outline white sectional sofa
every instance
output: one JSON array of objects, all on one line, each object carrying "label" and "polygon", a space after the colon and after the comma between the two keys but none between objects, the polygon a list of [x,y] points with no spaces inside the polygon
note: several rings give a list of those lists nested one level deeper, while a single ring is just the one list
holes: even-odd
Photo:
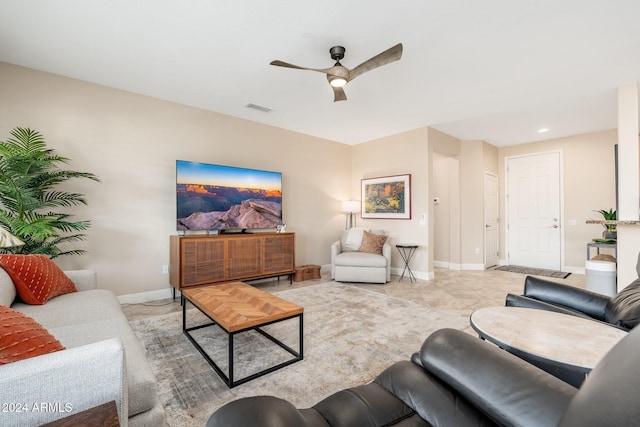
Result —
[{"label": "white sectional sofa", "polygon": [[[121,426],[163,426],[165,417],[164,410],[158,396],[156,379],[146,358],[144,349],[130,327],[117,298],[110,290],[97,289],[96,272],[85,270],[64,272],[74,283],[78,291],[54,297],[42,305],[29,305],[19,302],[10,276],[0,267],[0,304],[9,305],[14,310],[29,316],[39,323],[66,348],[60,351],[0,365],[0,400],[7,410],[0,414],[0,425],[5,426],[35,426],[74,414],[110,401],[116,401]],[[42,412],[36,408],[46,408]]]}]

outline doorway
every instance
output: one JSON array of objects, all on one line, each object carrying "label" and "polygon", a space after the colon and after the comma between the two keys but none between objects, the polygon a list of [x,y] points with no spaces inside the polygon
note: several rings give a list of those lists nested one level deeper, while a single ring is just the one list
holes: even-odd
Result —
[{"label": "doorway", "polygon": [[561,212],[560,181],[561,171],[560,152],[550,152],[506,158],[506,204],[507,264],[555,270],[561,270]]}]

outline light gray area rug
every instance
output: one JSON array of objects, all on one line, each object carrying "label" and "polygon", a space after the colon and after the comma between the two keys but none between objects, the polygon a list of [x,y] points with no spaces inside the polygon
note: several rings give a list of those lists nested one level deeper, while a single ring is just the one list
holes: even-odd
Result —
[{"label": "light gray area rug", "polygon": [[496,267],[495,270],[511,272],[529,275],[534,275],[565,279],[572,274],[568,273],[554,270],[541,269],[537,268],[511,265]]},{"label": "light gray area rug", "polygon": [[[276,292],[281,297],[304,307],[304,360],[231,389],[227,387],[182,332],[182,313],[174,313],[131,322],[132,327],[147,349],[147,354],[160,385],[160,397],[163,401],[169,426],[202,426],[213,411],[225,403],[242,397],[258,395],[273,395],[290,401],[297,407],[309,407],[338,390],[368,383],[387,367],[397,361],[409,359],[431,332],[444,327],[464,329],[469,326],[468,318],[452,311],[437,310],[375,292],[333,282],[329,282],[307,287]],[[256,332],[252,331],[235,336],[236,355],[234,359],[236,379],[292,357]],[[227,338],[216,325],[198,330],[198,341],[227,373]],[[298,348],[298,321],[293,319],[264,328],[297,351]],[[189,327],[209,321],[192,307],[187,311]]]}]

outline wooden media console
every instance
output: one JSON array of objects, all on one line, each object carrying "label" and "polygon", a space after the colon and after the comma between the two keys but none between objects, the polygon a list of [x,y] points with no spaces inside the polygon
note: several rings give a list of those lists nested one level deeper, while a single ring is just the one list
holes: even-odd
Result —
[{"label": "wooden media console", "polygon": [[254,234],[235,234],[170,236],[170,283],[176,290],[225,282],[248,280],[289,275],[291,279],[295,271],[295,233],[256,233]]}]

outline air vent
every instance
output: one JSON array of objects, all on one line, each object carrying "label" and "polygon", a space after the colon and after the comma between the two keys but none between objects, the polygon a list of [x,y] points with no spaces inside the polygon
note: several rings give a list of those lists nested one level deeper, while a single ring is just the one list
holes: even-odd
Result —
[{"label": "air vent", "polygon": [[272,111],[270,108],[258,105],[252,103],[248,103],[246,106],[246,107],[260,111],[266,113],[268,113]]}]

